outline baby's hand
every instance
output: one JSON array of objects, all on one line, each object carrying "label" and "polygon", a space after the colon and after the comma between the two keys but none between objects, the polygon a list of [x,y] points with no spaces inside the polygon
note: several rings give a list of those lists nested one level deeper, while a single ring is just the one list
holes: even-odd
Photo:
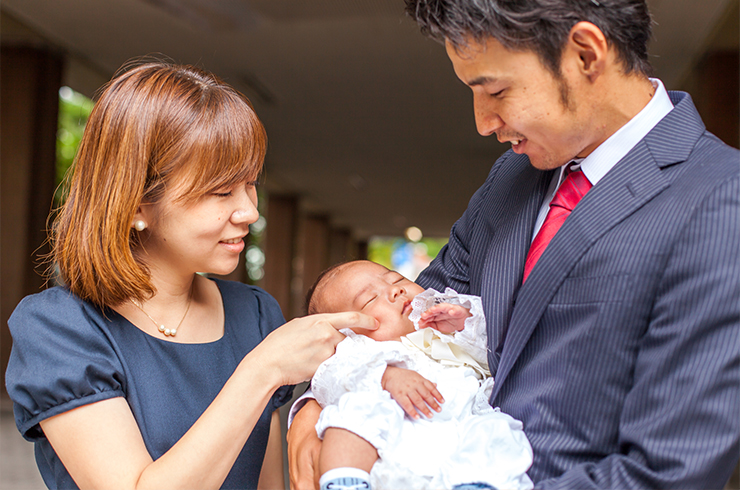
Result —
[{"label": "baby's hand", "polygon": [[412,419],[419,419],[419,411],[429,418],[433,415],[430,408],[437,412],[441,411],[440,403],[444,403],[444,399],[437,389],[436,384],[429,381],[416,372],[411,370],[388,365],[382,379],[382,387],[390,393],[393,398]]},{"label": "baby's hand", "polygon": [[433,306],[422,314],[419,323],[419,328],[426,328],[430,327],[443,333],[450,334],[464,329],[464,325],[465,319],[471,316],[469,310],[462,306],[443,303]]}]

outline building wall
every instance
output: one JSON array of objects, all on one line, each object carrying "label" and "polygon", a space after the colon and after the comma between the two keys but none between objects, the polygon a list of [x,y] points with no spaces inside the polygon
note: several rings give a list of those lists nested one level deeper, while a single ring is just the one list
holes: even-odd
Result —
[{"label": "building wall", "polygon": [[3,46],[0,55],[0,100],[2,137],[0,141],[0,194],[2,213],[0,220],[0,286],[1,295],[0,310],[0,363],[3,379],[11,345],[7,320],[18,302],[26,295],[40,291],[44,284],[43,271],[45,266],[39,264],[38,257],[49,250],[45,247],[47,217],[50,211],[55,182],[55,148],[58,106],[58,91],[61,82],[62,58],[58,53],[49,50],[30,47],[15,47]]}]

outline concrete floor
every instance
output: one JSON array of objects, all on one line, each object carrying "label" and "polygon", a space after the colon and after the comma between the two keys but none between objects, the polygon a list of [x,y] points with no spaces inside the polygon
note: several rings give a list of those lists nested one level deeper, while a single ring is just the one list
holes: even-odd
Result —
[{"label": "concrete floor", "polygon": [[46,488],[36,466],[32,443],[25,441],[16,428],[10,402],[4,399],[0,399],[0,490],[42,490]]}]

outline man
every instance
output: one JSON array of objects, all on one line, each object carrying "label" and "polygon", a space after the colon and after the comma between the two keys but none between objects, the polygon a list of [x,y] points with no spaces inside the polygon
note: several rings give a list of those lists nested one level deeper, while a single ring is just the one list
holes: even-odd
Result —
[{"label": "man", "polygon": [[[496,382],[490,403],[522,421],[535,455],[529,474],[537,488],[722,488],[738,461],[740,432],[740,154],[707,132],[687,93],[667,93],[660,81],[648,78],[647,44],[651,19],[644,0],[407,0],[407,10],[425,33],[443,41],[457,76],[473,90],[477,131],[513,145],[498,161],[451,232],[450,242],[418,280],[420,285],[482,296],[488,324],[489,363]],[[309,448],[319,443],[307,435],[317,407],[309,405],[299,412],[289,435],[292,477],[297,487],[308,483]]]}]

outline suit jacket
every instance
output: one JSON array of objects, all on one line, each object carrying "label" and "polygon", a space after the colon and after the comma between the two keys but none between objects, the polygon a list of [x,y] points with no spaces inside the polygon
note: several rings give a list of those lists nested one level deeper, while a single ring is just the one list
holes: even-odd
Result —
[{"label": "suit jacket", "polygon": [[722,488],[739,459],[740,427],[740,153],[707,132],[688,94],[671,92],[674,109],[583,198],[546,249],[523,286],[521,277],[536,218],[553,173],[534,170],[526,156],[507,152],[494,165],[484,185],[474,194],[466,211],[452,229],[449,243],[417,281],[425,287],[452,287],[461,293],[481,295],[488,324],[490,366],[496,382],[490,403],[522,421],[535,453],[530,475],[538,488]]}]

